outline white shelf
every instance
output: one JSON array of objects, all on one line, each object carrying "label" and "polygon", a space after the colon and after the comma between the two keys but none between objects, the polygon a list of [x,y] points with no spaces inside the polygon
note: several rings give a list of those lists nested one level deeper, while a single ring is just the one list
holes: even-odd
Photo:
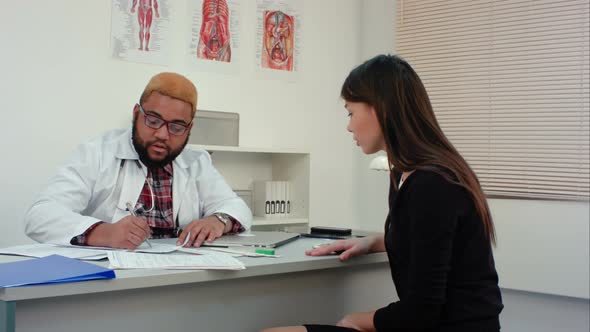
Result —
[{"label": "white shelf", "polygon": [[[299,224],[309,224],[309,181],[310,153],[302,150],[293,149],[289,150],[271,148],[232,146],[224,146],[193,144],[188,144],[189,149],[201,149],[209,151],[214,166],[234,191],[242,190],[242,197],[255,215],[251,226],[264,226],[260,228]],[[259,181],[288,181],[290,185],[290,197],[291,217],[280,217],[272,218],[264,217],[264,211],[260,212],[260,199],[257,200],[254,190],[254,184]]]},{"label": "white shelf", "polygon": [[254,216],[252,223],[253,226],[275,225],[279,225],[298,224],[308,223],[308,218],[267,218]]},{"label": "white shelf", "polygon": [[204,145],[188,144],[187,146],[194,149],[203,149],[209,151],[216,151],[239,152],[261,153],[286,154],[308,154],[309,152],[301,150],[293,149],[266,148],[258,147],[229,146]]}]

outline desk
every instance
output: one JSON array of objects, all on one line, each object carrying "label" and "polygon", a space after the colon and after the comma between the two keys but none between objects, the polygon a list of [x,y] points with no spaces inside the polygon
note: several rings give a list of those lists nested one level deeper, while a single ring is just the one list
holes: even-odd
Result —
[{"label": "desk", "polygon": [[[0,289],[0,331],[38,331],[51,332],[84,331],[88,332],[143,331],[257,331],[265,327],[280,325],[299,325],[303,323],[334,323],[346,313],[376,309],[396,299],[385,253],[361,256],[343,264],[336,256],[306,257],[303,251],[322,241],[317,239],[300,239],[276,249],[281,258],[240,258],[248,268],[240,271],[221,271],[205,270],[185,271],[163,270],[116,270],[117,279],[29,287]],[[23,258],[0,255],[0,262],[16,261]],[[109,262],[99,262],[100,265],[107,266]]]}]

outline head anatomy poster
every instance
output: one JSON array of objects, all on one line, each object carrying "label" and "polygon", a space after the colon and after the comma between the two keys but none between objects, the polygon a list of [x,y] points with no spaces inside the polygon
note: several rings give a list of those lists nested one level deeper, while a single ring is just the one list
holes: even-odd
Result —
[{"label": "head anatomy poster", "polygon": [[301,0],[285,0],[281,1],[261,0],[257,0],[257,8],[256,65],[258,70],[267,73],[296,73],[300,68],[300,54],[302,38],[301,37],[303,24],[302,19],[302,15],[303,5]]}]

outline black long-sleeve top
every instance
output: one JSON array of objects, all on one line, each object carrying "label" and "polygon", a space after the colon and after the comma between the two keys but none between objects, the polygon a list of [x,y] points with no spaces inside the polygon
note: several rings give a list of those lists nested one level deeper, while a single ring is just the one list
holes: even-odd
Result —
[{"label": "black long-sleeve top", "polygon": [[499,314],[503,307],[490,242],[485,233],[482,221],[476,211],[473,199],[464,188],[447,180],[441,175],[431,171],[418,170],[410,175],[399,191],[390,188],[389,201],[389,214],[386,222],[385,243],[395,287],[400,300],[376,311],[374,321],[377,331],[499,331]]}]

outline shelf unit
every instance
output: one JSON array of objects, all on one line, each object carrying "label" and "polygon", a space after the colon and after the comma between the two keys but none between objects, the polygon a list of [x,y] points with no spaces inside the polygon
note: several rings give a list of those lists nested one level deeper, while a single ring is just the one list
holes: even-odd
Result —
[{"label": "shelf unit", "polygon": [[254,212],[252,204],[254,195],[253,190],[253,182],[258,181],[289,181],[291,188],[290,194],[292,217],[267,218],[254,215],[252,226],[256,229],[278,229],[286,225],[307,225],[309,221],[309,178],[310,156],[309,152],[293,149],[280,149],[233,146],[221,146],[188,144],[187,147],[193,149],[204,149],[210,153],[214,166],[224,177],[230,186],[238,193],[249,193],[252,200],[248,201],[246,194],[245,200]]}]

